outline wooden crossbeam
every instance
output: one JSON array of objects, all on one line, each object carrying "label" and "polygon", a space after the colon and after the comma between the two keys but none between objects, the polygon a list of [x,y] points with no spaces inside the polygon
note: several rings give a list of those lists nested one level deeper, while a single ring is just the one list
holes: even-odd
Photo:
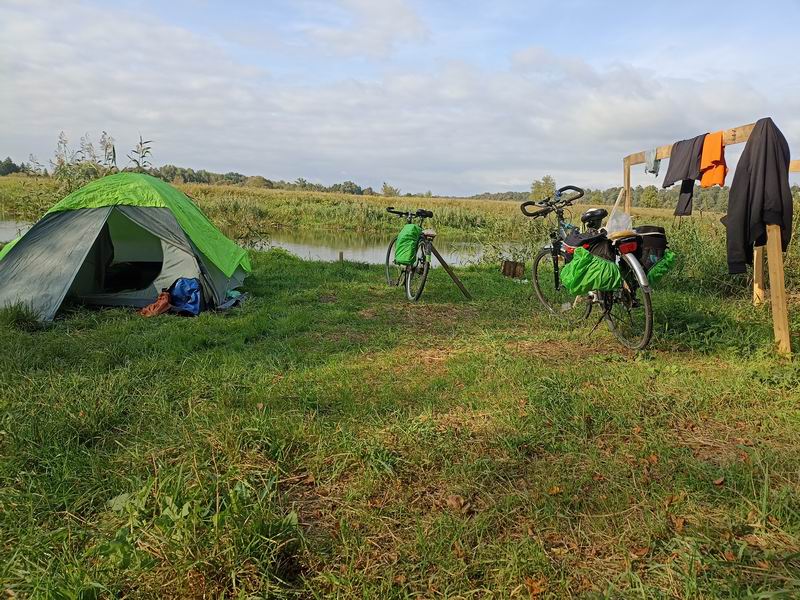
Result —
[{"label": "wooden crossbeam", "polygon": [[[744,125],[723,131],[723,144],[726,146],[746,142],[755,127],[755,123]],[[656,147],[656,159],[664,159],[669,158],[671,154],[672,144]],[[629,165],[642,164],[645,162],[645,152],[643,151],[626,156]],[[800,169],[800,164],[797,168]]]}]

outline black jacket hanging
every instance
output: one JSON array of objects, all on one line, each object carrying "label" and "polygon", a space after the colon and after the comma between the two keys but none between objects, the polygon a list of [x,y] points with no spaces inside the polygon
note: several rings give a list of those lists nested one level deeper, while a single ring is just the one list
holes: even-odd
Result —
[{"label": "black jacket hanging", "polygon": [[791,236],[793,207],[788,175],[790,152],[787,140],[769,117],[758,121],[749,137],[735,171],[729,194],[728,213],[723,219],[727,232],[727,257],[730,274],[746,272],[746,265],[753,263],[753,247],[764,245],[766,241],[766,224],[780,225],[782,248],[786,252]]},{"label": "black jacket hanging", "polygon": [[674,215],[679,216],[692,215],[692,201],[694,185],[694,181],[700,178],[700,167],[703,144],[707,134],[703,134],[694,138],[680,141],[673,144],[670,155],[667,172],[663,184],[663,188],[668,188],[680,180],[682,181],[679,198]]}]

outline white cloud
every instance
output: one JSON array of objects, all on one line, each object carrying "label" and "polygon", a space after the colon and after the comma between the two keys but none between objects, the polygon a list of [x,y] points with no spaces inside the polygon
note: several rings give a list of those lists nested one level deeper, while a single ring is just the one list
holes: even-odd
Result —
[{"label": "white cloud", "polygon": [[306,34],[341,55],[387,58],[397,44],[424,41],[429,33],[425,25],[405,0],[340,0],[339,2],[349,18],[346,23],[337,25],[319,24],[308,24],[301,28]]},{"label": "white cloud", "polygon": [[[621,183],[621,157],[627,153],[718,128],[745,123],[771,113],[791,142],[800,143],[800,96],[795,78],[779,89],[761,90],[721,71],[699,78],[662,76],[657,69],[621,63],[600,66],[538,48],[517,51],[506,68],[488,68],[457,60],[435,62],[422,68],[385,67],[379,76],[305,85],[275,77],[229,56],[224,49],[188,30],[149,17],[54,2],[33,7],[21,3],[0,5],[0,152],[24,160],[30,151],[46,158],[63,128],[73,140],[86,132],[110,131],[119,141],[118,153],[121,157],[141,133],[154,141],[155,162],[292,179],[299,177],[330,183],[348,178],[373,187],[386,180],[406,190],[469,194],[487,190],[524,189],[532,179],[551,173],[561,183],[595,186]],[[421,24],[398,2],[387,14],[362,1],[352,23],[370,23],[374,32],[395,24],[385,41],[369,43],[367,53],[388,52],[392,45],[422,34]]]}]

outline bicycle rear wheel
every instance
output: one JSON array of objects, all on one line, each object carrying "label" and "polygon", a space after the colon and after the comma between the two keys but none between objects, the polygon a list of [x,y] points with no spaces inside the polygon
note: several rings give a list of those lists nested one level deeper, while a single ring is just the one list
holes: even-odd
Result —
[{"label": "bicycle rear wheel", "polygon": [[548,313],[569,323],[573,323],[587,317],[592,304],[586,299],[570,293],[560,281],[560,273],[566,264],[564,252],[560,252],[554,257],[550,248],[543,248],[534,259],[532,270],[532,280],[535,294],[542,305]]},{"label": "bicycle rear wheel", "polygon": [[430,253],[428,252],[424,243],[420,243],[417,248],[417,251],[414,263],[407,267],[406,278],[405,283],[406,295],[409,301],[415,302],[421,297],[426,283],[430,267]]},{"label": "bicycle rear wheel", "polygon": [[612,292],[603,292],[603,301],[606,309],[605,318],[608,328],[623,345],[635,351],[645,349],[651,340],[653,328],[653,315],[650,289],[642,289],[639,284],[634,271],[632,261],[636,261],[635,257],[625,254],[620,265],[624,283],[622,289]]},{"label": "bicycle rear wheel", "polygon": [[390,243],[387,250],[385,265],[385,274],[387,285],[394,287],[399,285],[404,271],[403,267],[394,263],[394,258],[393,251],[397,240],[396,236]]}]

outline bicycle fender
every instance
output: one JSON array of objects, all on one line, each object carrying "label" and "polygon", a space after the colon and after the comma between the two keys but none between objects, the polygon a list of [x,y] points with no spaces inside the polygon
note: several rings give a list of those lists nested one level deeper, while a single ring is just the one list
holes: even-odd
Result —
[{"label": "bicycle fender", "polygon": [[634,255],[627,253],[622,255],[623,260],[625,260],[633,272],[640,287],[646,292],[650,292],[651,290],[647,276],[641,264]]}]

